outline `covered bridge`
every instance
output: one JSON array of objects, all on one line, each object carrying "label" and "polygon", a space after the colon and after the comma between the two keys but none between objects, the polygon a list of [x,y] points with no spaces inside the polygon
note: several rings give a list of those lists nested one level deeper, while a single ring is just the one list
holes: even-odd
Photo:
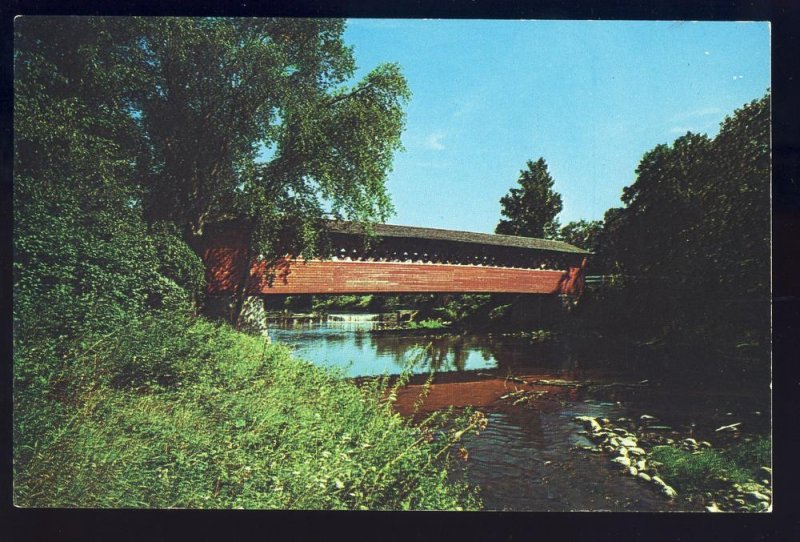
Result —
[{"label": "covered bridge", "polygon": [[524,237],[383,224],[373,225],[370,236],[363,225],[350,222],[331,222],[329,231],[333,250],[330,259],[283,259],[270,269],[264,261],[251,261],[247,275],[246,246],[247,232],[237,223],[219,224],[207,232],[202,255],[208,271],[209,294],[231,294],[244,284],[248,295],[263,295],[407,293],[510,293],[579,295],[582,291],[588,251],[560,241]]}]

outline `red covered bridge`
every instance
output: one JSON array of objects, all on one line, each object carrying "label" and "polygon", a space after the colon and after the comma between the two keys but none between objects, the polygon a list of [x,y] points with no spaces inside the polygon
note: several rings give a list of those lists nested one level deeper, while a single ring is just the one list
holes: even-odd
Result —
[{"label": "red covered bridge", "polygon": [[392,225],[374,225],[374,237],[368,239],[362,226],[347,222],[331,222],[330,237],[334,251],[331,259],[283,260],[270,270],[264,261],[251,262],[248,276],[244,272],[247,266],[246,231],[234,224],[220,225],[207,232],[203,258],[207,268],[209,294],[232,294],[244,283],[248,295],[261,295],[409,293],[507,293],[579,295],[583,289],[587,251],[563,242],[533,238]]}]

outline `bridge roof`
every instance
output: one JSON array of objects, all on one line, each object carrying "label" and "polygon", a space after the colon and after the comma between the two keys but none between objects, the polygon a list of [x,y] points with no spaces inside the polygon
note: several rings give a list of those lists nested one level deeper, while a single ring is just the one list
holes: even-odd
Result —
[{"label": "bridge roof", "polygon": [[[592,254],[590,252],[561,241],[550,240],[528,237],[480,233],[451,230],[383,224],[374,224],[373,233],[379,237],[412,238],[500,246],[516,248],[540,250],[578,254]],[[362,224],[346,221],[331,221],[331,229],[336,232],[341,233],[362,235],[366,234],[366,229]]]}]

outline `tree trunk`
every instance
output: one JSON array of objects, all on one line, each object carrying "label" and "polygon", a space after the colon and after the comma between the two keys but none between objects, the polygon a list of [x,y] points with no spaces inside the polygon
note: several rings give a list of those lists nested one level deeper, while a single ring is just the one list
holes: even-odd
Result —
[{"label": "tree trunk", "polygon": [[238,329],[240,328],[240,318],[249,287],[252,262],[251,236],[249,233],[247,239],[247,244],[244,250],[243,267],[237,286],[237,290],[234,296],[234,302],[231,309],[230,320],[231,325]]}]

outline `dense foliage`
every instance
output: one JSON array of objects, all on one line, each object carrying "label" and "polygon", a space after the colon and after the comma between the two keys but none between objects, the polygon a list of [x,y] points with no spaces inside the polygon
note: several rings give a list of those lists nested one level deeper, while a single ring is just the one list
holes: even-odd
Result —
[{"label": "dense foliage", "polygon": [[616,303],[616,317],[605,321],[613,321],[631,337],[645,340],[670,338],[673,343],[688,342],[705,345],[718,352],[747,351],[764,360],[770,344],[770,110],[768,95],[741,108],[723,122],[716,138],[689,133],[668,145],[660,145],[644,155],[636,173],[636,181],[623,192],[624,207],[608,211],[595,249],[611,271],[620,277],[616,288],[602,293],[612,302],[604,307],[610,311]]},{"label": "dense foliage", "polygon": [[562,209],[562,200],[560,194],[553,190],[554,180],[549,174],[545,160],[541,158],[535,162],[529,160],[526,165],[526,169],[521,171],[517,182],[520,188],[511,188],[506,196],[502,197],[500,201],[502,206],[501,214],[507,218],[500,220],[496,228],[496,233],[540,238],[555,238],[558,232],[559,224],[557,218]]},{"label": "dense foliage", "polygon": [[447,453],[465,430],[481,426],[477,416],[458,426],[438,418],[412,427],[391,411],[391,389],[378,382],[362,388],[290,357],[282,348],[207,322],[193,314],[204,289],[204,268],[192,246],[205,222],[240,217],[254,222],[253,248],[265,256],[312,244],[324,210],[362,220],[383,216],[391,206],[382,184],[402,127],[402,103],[409,93],[396,66],[381,66],[352,88],[342,86],[354,71],[352,52],[341,42],[342,21],[21,17],[16,22],[15,48],[14,321],[14,494],[18,506],[98,507],[417,508],[460,509],[478,506],[471,489],[448,480]]},{"label": "dense foliage", "polygon": [[15,72],[14,293],[15,341],[51,340],[75,335],[86,326],[103,331],[155,307],[188,310],[186,289],[195,291],[202,285],[203,269],[198,257],[181,247],[182,241],[165,228],[148,224],[137,201],[142,192],[135,182],[135,165],[139,142],[134,120],[127,114],[119,94],[104,91],[114,86],[115,72],[98,68],[103,45],[59,19],[54,22],[47,37],[31,32],[18,32]]},{"label": "dense foliage", "polygon": [[[114,185],[115,197],[150,227],[160,224],[199,251],[205,225],[226,220],[242,220],[249,226],[251,257],[270,259],[288,255],[311,255],[326,251],[325,219],[342,218],[365,222],[385,220],[392,208],[384,183],[404,125],[404,105],[411,95],[397,64],[380,65],[354,84],[355,62],[351,48],[343,42],[344,20],[179,18],[27,17],[16,20],[17,118],[24,119],[23,133],[57,124],[55,133],[41,135],[62,140],[31,142],[21,136],[17,156],[23,167],[40,167],[41,154],[49,154],[58,166],[77,167],[72,158],[82,159],[87,168],[105,162],[87,173]],[[78,130],[82,130],[81,157],[67,157]],[[187,263],[183,262],[180,275],[186,279]]]}]

